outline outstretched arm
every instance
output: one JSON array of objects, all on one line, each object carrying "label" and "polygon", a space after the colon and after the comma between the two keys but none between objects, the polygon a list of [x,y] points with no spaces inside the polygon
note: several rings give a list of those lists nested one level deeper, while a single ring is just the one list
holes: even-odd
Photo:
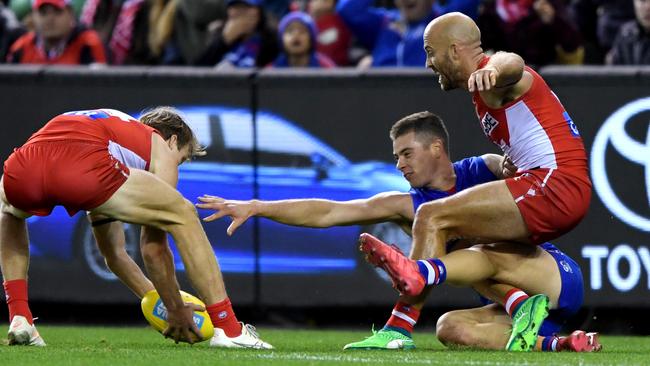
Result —
[{"label": "outstretched arm", "polygon": [[215,210],[214,214],[203,219],[206,221],[212,221],[228,215],[234,220],[227,230],[229,236],[251,216],[259,216],[289,225],[321,228],[342,225],[364,224],[391,221],[401,222],[406,221],[412,221],[414,215],[411,197],[408,193],[396,192],[387,192],[378,194],[370,198],[347,201],[336,201],[321,199],[295,199],[275,201],[261,201],[257,200],[245,201],[228,200],[218,197],[206,195],[198,198],[202,202],[197,204],[199,208]]},{"label": "outstretched arm", "polygon": [[91,214],[87,215],[91,223],[100,224],[98,225],[93,225],[92,230],[99,249],[104,257],[108,267],[138,298],[142,298],[147,292],[154,289],[154,287],[150,280],[145,276],[141,269],[128,254],[126,251],[126,240],[122,222],[118,221],[106,221],[107,217]]}]

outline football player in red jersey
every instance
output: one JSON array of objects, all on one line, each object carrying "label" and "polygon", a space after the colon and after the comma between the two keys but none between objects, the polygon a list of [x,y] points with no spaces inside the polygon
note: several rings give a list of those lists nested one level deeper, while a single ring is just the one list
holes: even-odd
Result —
[{"label": "football player in red jersey", "polygon": [[[456,238],[470,239],[478,243],[513,242],[523,245],[537,245],[560,236],[575,227],[585,215],[590,202],[591,190],[584,146],[578,130],[559,100],[537,73],[525,65],[521,57],[512,53],[499,52],[489,57],[482,51],[480,30],[471,18],[456,12],[438,17],[428,24],[424,33],[424,48],[427,54],[426,66],[436,73],[443,90],[464,89],[471,93],[485,135],[505,152],[518,168],[517,175],[507,179],[478,185],[451,197],[423,204],[416,214],[413,227],[413,244],[410,255],[411,259],[438,258],[446,253],[445,243]],[[381,242],[362,238],[362,247],[368,253],[371,262],[384,268],[391,276],[401,292],[416,297],[424,290],[424,286],[414,286],[420,275],[414,266],[404,266],[399,254]],[[532,349],[539,325],[548,305],[548,298],[541,294],[527,299],[515,314],[513,337],[508,344],[507,349]]]},{"label": "football player in red jersey", "polygon": [[[192,315],[196,305],[183,303],[176,280],[172,255],[166,240],[166,232],[173,236],[189,277],[199,296],[207,304],[207,310],[215,327],[215,334],[210,345],[228,347],[272,348],[257,336],[252,327],[237,321],[228,298],[217,261],[192,204],[176,190],[179,164],[203,152],[191,130],[174,108],[158,107],[142,115],[140,121],[120,111],[105,109],[71,112],[53,118],[5,161],[0,187],[1,210],[0,217],[0,260],[11,323],[8,335],[10,344],[46,345],[35,328],[27,299],[27,273],[29,261],[29,248],[25,219],[32,215],[47,216],[56,205],[63,205],[71,216],[81,210],[88,210],[101,251],[106,256],[109,267],[140,297],[155,287],[168,311],[168,327],[162,334],[177,341],[193,342],[201,337]],[[114,220],[142,224],[141,250],[151,283],[124,250],[124,235],[120,224]]]}]

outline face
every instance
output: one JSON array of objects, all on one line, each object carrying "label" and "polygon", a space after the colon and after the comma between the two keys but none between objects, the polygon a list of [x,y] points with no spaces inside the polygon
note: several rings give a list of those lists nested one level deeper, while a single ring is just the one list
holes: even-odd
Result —
[{"label": "face", "polygon": [[33,18],[36,30],[41,36],[47,40],[59,40],[65,38],[71,32],[75,25],[74,16],[70,7],[60,9],[52,5],[47,4],[41,6],[33,14]]},{"label": "face", "polygon": [[396,167],[403,175],[412,187],[424,187],[431,183],[437,171],[438,161],[440,154],[441,144],[437,141],[428,146],[424,146],[421,142],[417,140],[414,132],[410,132],[397,138],[393,142],[393,154],[396,161]]},{"label": "face", "polygon": [[433,0],[396,0],[395,3],[396,7],[399,9],[403,19],[409,22],[413,22],[421,20],[431,13],[433,4]]},{"label": "face", "polygon": [[303,55],[309,53],[311,45],[310,34],[308,28],[300,22],[294,21],[287,26],[282,36],[284,48],[287,54],[292,55]]},{"label": "face", "polygon": [[646,31],[650,31],[650,0],[634,0],[634,5],[636,17],[638,21],[641,25]]}]

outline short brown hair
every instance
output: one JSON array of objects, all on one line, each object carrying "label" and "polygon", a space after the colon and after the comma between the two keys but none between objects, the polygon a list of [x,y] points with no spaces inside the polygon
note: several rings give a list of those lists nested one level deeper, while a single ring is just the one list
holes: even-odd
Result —
[{"label": "short brown hair", "polygon": [[204,147],[200,145],[196,137],[191,129],[184,120],[179,111],[172,107],[166,106],[162,106],[153,108],[142,113],[140,120],[143,124],[147,125],[157,130],[166,141],[173,135],[177,136],[179,150],[188,145],[191,157],[201,156],[205,155],[205,151]]},{"label": "short brown hair", "polygon": [[446,153],[449,155],[449,134],[443,121],[439,116],[428,111],[422,111],[404,117],[395,123],[390,130],[390,137],[393,141],[403,135],[414,132],[417,140],[427,147],[437,138],[441,140]]}]

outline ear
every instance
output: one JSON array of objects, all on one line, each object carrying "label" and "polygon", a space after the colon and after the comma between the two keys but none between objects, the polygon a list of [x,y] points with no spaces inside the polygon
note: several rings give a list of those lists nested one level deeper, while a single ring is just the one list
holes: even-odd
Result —
[{"label": "ear", "polygon": [[430,146],[430,148],[435,157],[437,157],[441,156],[444,151],[443,145],[441,140],[439,139],[434,139]]},{"label": "ear", "polygon": [[455,43],[451,43],[448,50],[449,52],[449,56],[452,60],[457,61],[460,59],[460,49],[459,45]]},{"label": "ear", "polygon": [[178,139],[177,135],[173,134],[173,136],[172,134],[168,140],[168,144],[172,149],[175,145],[178,150],[178,144],[177,146],[178,140]]}]

